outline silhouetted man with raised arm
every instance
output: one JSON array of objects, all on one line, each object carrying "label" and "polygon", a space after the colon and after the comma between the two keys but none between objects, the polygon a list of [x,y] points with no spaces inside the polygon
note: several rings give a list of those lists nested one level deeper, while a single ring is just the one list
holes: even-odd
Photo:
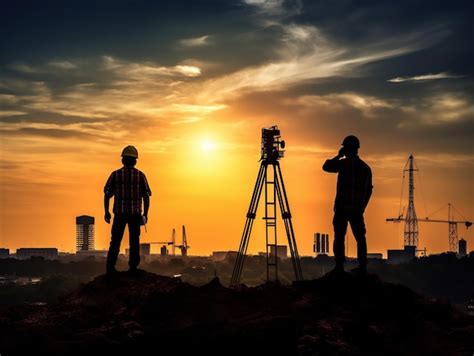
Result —
[{"label": "silhouetted man with raised arm", "polygon": [[[120,249],[120,246],[126,225],[128,224],[130,252],[129,257],[129,272],[136,272],[140,262],[139,247],[140,225],[148,221],[149,199],[151,192],[145,174],[134,167],[137,163],[138,153],[137,149],[133,146],[126,146],[122,152],[122,159],[123,167],[111,173],[104,188],[104,206],[105,214],[104,218],[107,223],[110,223],[111,215],[109,211],[109,202],[111,197],[114,197],[114,203],[113,208],[114,218],[111,233],[111,240],[108,252],[106,266],[107,275],[113,274],[117,272],[115,268]],[[142,217],[142,199],[144,210]]]},{"label": "silhouetted man with raised arm", "polygon": [[360,147],[360,143],[358,138],[352,135],[346,137],[343,142],[342,147],[334,158],[326,160],[323,166],[324,171],[332,173],[338,173],[336,200],[335,198],[333,223],[334,229],[334,242],[333,247],[336,265],[334,272],[339,273],[344,271],[345,251],[345,238],[348,223],[350,223],[352,231],[357,242],[357,252],[359,264],[358,272],[362,274],[366,274],[367,257],[366,231],[363,214],[371,196],[372,192],[372,175],[370,167],[358,156],[358,151]]}]

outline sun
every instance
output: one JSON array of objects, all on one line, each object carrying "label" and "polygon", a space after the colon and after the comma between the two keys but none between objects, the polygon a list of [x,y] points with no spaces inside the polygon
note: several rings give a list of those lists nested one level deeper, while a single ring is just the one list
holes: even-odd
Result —
[{"label": "sun", "polygon": [[216,150],[217,145],[214,141],[207,139],[206,139],[202,141],[200,146],[202,151],[208,153],[209,153]]}]

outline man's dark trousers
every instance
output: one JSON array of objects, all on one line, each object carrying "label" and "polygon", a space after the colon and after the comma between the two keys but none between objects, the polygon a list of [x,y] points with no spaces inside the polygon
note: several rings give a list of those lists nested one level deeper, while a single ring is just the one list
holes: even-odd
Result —
[{"label": "man's dark trousers", "polygon": [[358,209],[356,210],[340,208],[336,208],[333,220],[334,232],[334,241],[333,248],[335,256],[336,264],[343,264],[345,260],[345,238],[348,223],[350,223],[353,234],[357,242],[357,253],[359,265],[364,268],[367,264],[367,255],[366,232],[363,211]]},{"label": "man's dark trousers", "polygon": [[129,252],[129,267],[134,268],[140,264],[139,243],[141,214],[115,214],[113,221],[110,246],[107,257],[107,269],[114,269],[119,254],[121,241],[123,237],[125,226],[128,224],[130,247]]}]

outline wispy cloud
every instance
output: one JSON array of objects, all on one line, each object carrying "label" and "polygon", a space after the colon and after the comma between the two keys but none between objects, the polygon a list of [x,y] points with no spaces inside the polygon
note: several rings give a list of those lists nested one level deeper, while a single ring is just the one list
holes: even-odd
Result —
[{"label": "wispy cloud", "polygon": [[422,124],[431,126],[436,125],[453,123],[470,120],[474,117],[474,101],[469,97],[462,93],[454,92],[446,92],[429,96],[425,98],[420,98],[416,104],[406,105],[401,104],[399,108],[405,116],[405,119],[401,121],[399,126],[406,127],[416,126]]},{"label": "wispy cloud", "polygon": [[26,112],[20,111],[7,110],[3,111],[4,110],[0,111],[0,117],[4,117],[17,116],[26,114]]},{"label": "wispy cloud", "polygon": [[395,83],[408,82],[429,81],[429,80],[450,79],[462,78],[464,76],[460,75],[457,75],[451,74],[447,72],[439,72],[441,73],[432,74],[432,73],[410,77],[398,77],[387,80],[389,82]]},{"label": "wispy cloud", "polygon": [[49,65],[53,67],[66,70],[71,69],[76,69],[78,66],[75,64],[69,61],[51,61],[53,62],[49,62]]},{"label": "wispy cloud", "polygon": [[444,36],[439,31],[433,30],[420,31],[392,38],[388,38],[381,42],[368,43],[362,48],[353,48],[341,46],[332,42],[317,28],[313,26],[292,24],[282,26],[282,45],[276,51],[274,60],[259,66],[249,67],[204,83],[202,96],[210,96],[210,92],[219,94],[215,98],[220,98],[254,90],[281,90],[297,84],[301,84],[312,80],[337,76],[358,76],[357,68],[365,64],[399,56],[416,51],[429,46],[432,42],[426,40],[427,35],[434,41]]},{"label": "wispy cloud", "polygon": [[[282,18],[294,15],[300,13],[302,6],[302,2],[298,0],[243,0],[244,4],[254,7],[262,17],[273,18]],[[271,21],[266,23],[271,24]]]},{"label": "wispy cloud", "polygon": [[210,43],[210,35],[204,35],[204,36],[189,38],[183,39],[179,41],[180,44],[185,47],[199,47],[207,45],[211,44]]},{"label": "wispy cloud", "polygon": [[143,62],[128,62],[109,56],[103,56],[103,65],[105,70],[109,70],[114,72],[125,79],[134,80],[151,79],[151,77],[167,76],[171,76],[179,74],[189,77],[196,77],[201,75],[201,71],[199,67],[188,65],[164,66],[156,65],[152,63]]},{"label": "wispy cloud", "polygon": [[38,69],[31,66],[27,65],[23,63],[18,63],[11,65],[11,68],[17,71],[24,73],[29,73],[29,74],[38,72]]},{"label": "wispy cloud", "polygon": [[383,100],[376,97],[358,94],[348,92],[350,93],[342,93],[322,95],[307,95],[299,97],[295,100],[288,103],[293,105],[297,105],[302,108],[308,107],[312,107],[329,109],[335,112],[337,112],[349,107],[353,108],[362,112],[365,117],[370,118],[376,117],[379,109],[394,109],[396,104],[388,100]]}]

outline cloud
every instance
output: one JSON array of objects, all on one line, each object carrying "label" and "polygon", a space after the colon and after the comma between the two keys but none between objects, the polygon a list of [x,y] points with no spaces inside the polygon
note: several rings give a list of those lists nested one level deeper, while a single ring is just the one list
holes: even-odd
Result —
[{"label": "cloud", "polygon": [[[271,17],[279,19],[292,16],[301,12],[302,8],[302,4],[300,0],[243,0],[244,4],[254,7],[259,15],[265,18],[271,18]],[[266,22],[264,20],[263,24],[272,24],[272,21]]]},{"label": "cloud", "polygon": [[30,74],[33,73],[37,73],[38,71],[38,69],[22,63],[12,64],[11,68],[17,71]]},{"label": "cloud", "polygon": [[78,66],[75,64],[68,61],[51,61],[53,62],[49,62],[49,65],[56,68],[68,70],[69,69],[76,69]]},{"label": "cloud", "polygon": [[210,44],[210,35],[205,35],[203,36],[183,39],[179,41],[180,44],[185,47],[198,47],[205,46]]},{"label": "cloud", "polygon": [[455,79],[464,77],[461,75],[457,75],[451,74],[447,72],[439,72],[441,73],[431,74],[433,73],[428,74],[410,77],[398,77],[387,80],[389,82],[396,83],[407,82],[414,81],[412,82],[425,81],[431,80],[448,79]]},{"label": "cloud", "polygon": [[137,80],[150,79],[162,76],[164,77],[169,76],[175,76],[179,74],[189,77],[196,77],[201,75],[201,71],[199,67],[188,65],[164,66],[156,65],[152,63],[130,62],[122,60],[109,56],[103,56],[103,68],[113,72],[127,80]]},{"label": "cloud", "polygon": [[4,94],[0,94],[0,103],[3,104],[14,104],[18,102],[18,98],[16,95]]},{"label": "cloud", "polygon": [[377,117],[379,109],[393,109],[396,107],[396,103],[388,100],[384,100],[373,96],[368,96],[355,93],[333,93],[335,94],[321,95],[307,95],[299,97],[295,100],[288,102],[293,105],[297,105],[302,108],[307,107],[315,107],[328,109],[335,112],[340,111],[347,107],[351,107],[360,111],[361,111],[366,118],[372,118]]},{"label": "cloud", "polygon": [[21,111],[5,110],[6,111],[0,110],[0,117],[6,117],[13,116],[17,116],[26,114],[26,112]]},{"label": "cloud", "polygon": [[362,65],[414,52],[431,45],[433,41],[439,40],[443,34],[436,29],[430,29],[411,33],[366,44],[360,48],[343,47],[331,41],[316,26],[290,24],[292,25],[281,26],[282,34],[282,45],[277,49],[273,60],[258,66],[250,67],[211,80],[203,84],[202,97],[208,97],[213,93],[216,98],[222,99],[228,96],[235,96],[243,92],[263,90],[283,90],[295,85],[309,82],[316,79],[340,76],[354,77],[359,74],[357,70]]},{"label": "cloud", "polygon": [[29,135],[34,136],[40,136],[54,138],[72,138],[89,139],[94,138],[94,135],[84,132],[74,130],[58,129],[45,129],[29,127],[23,127],[16,130],[6,130],[0,129],[0,133],[4,136],[6,135],[9,136],[13,135],[16,136],[20,135],[21,136]]},{"label": "cloud", "polygon": [[399,109],[411,120],[402,120],[399,125],[402,127],[407,127],[416,126],[420,123],[426,125],[440,125],[460,122],[465,121],[471,121],[474,117],[474,103],[472,98],[463,93],[457,92],[445,92],[418,99],[416,103],[407,105],[401,104]]}]

